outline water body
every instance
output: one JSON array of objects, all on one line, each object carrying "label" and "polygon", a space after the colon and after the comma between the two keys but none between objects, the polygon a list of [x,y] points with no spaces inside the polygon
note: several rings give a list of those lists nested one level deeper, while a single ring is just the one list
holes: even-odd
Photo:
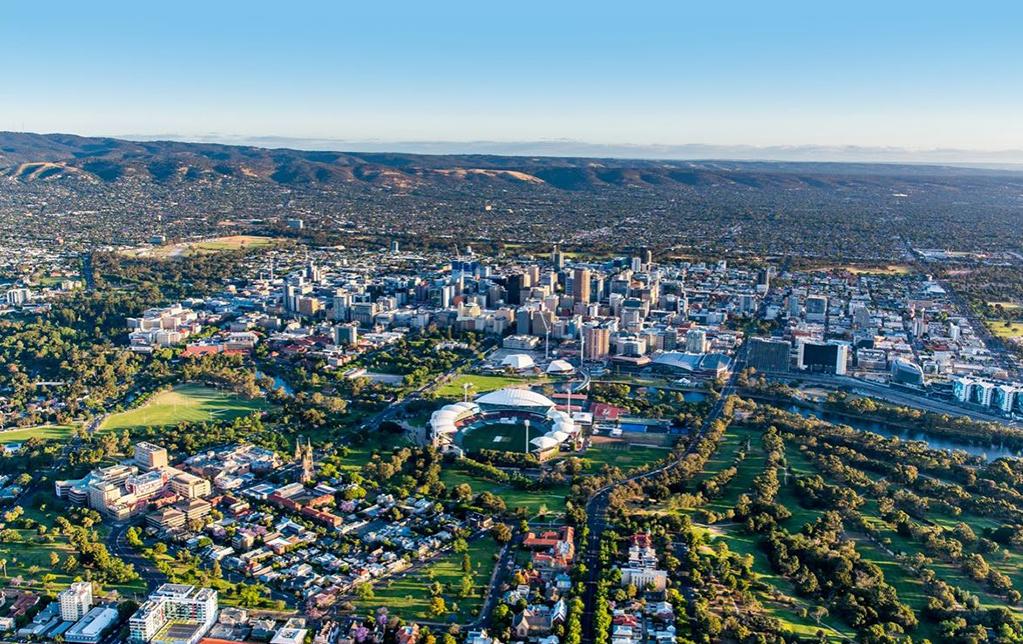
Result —
[{"label": "water body", "polygon": [[[274,386],[275,389],[283,389],[286,394],[290,396],[294,395],[294,390],[284,379],[279,376],[273,376]],[[256,370],[255,374],[257,378],[262,378],[268,375],[258,370]]]},{"label": "water body", "polygon": [[983,446],[932,435],[920,430],[908,430],[902,427],[825,412],[794,405],[787,410],[805,417],[815,417],[830,423],[849,426],[861,431],[872,432],[890,438],[898,438],[904,441],[918,441],[927,443],[930,448],[948,451],[962,451],[988,461],[1000,458],[1020,458],[1023,453],[998,445]]}]

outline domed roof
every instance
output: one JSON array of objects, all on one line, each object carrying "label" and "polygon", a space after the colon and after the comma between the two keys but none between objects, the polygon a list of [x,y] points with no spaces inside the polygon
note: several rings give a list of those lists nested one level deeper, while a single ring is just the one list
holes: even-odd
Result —
[{"label": "domed roof", "polygon": [[540,408],[549,409],[554,407],[555,403],[545,396],[527,389],[511,388],[507,388],[488,393],[476,399],[476,403],[480,405],[507,407]]},{"label": "domed roof", "polygon": [[554,374],[571,373],[575,371],[575,368],[567,361],[563,359],[554,359],[548,366],[546,370],[547,374]]},{"label": "domed roof", "polygon": [[535,366],[534,360],[529,355],[523,354],[509,354],[502,361],[502,366],[507,366],[516,369],[528,369]]}]

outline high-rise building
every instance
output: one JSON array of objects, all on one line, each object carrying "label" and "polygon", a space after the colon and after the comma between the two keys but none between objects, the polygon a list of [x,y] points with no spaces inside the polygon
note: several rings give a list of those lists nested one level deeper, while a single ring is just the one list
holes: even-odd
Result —
[{"label": "high-rise building", "polygon": [[65,621],[75,622],[81,619],[90,611],[93,602],[92,593],[92,584],[88,582],[75,582],[58,595],[61,619]]},{"label": "high-rise building", "polygon": [[686,335],[686,351],[690,353],[705,353],[708,348],[708,343],[705,330],[700,329],[690,329]]},{"label": "high-rise building", "polygon": [[771,372],[787,372],[790,366],[791,343],[787,341],[763,338],[751,338],[748,365],[758,371]]},{"label": "high-rise building", "polygon": [[166,449],[158,445],[148,442],[143,441],[135,444],[134,451],[134,462],[141,468],[145,470],[150,470],[167,467],[168,463],[168,454]]},{"label": "high-rise building", "polygon": [[610,343],[611,329],[606,326],[602,326],[595,323],[587,323],[582,326],[583,345],[583,358],[586,360],[606,360],[610,354]]},{"label": "high-rise building", "polygon": [[334,344],[338,346],[350,346],[358,344],[358,324],[354,322],[338,325],[333,328],[333,336]]},{"label": "high-rise building", "polygon": [[558,244],[555,244],[552,252],[551,261],[556,270],[560,270],[564,268],[564,264],[565,260],[564,255],[560,249]]},{"label": "high-rise building", "polygon": [[196,644],[209,630],[215,622],[218,614],[218,596],[216,590],[188,585],[165,583],[153,592],[149,597],[129,619],[129,641],[135,644],[143,644],[153,641],[156,636],[169,627],[174,627],[175,643],[182,644]]},{"label": "high-rise building", "polygon": [[848,356],[848,345],[810,341],[806,340],[799,343],[797,353],[797,367],[801,370],[829,373],[837,375],[846,375]]},{"label": "high-rise building", "polygon": [[350,313],[350,308],[352,304],[352,294],[343,289],[338,289],[333,298],[331,316],[334,321],[348,321]]},{"label": "high-rise building", "polygon": [[576,303],[589,303],[591,294],[591,274],[588,268],[578,268],[573,271],[572,286],[572,296]]},{"label": "high-rise building", "polygon": [[527,278],[523,273],[515,273],[507,276],[506,284],[507,296],[507,303],[517,305],[522,304],[521,293],[525,286]]}]

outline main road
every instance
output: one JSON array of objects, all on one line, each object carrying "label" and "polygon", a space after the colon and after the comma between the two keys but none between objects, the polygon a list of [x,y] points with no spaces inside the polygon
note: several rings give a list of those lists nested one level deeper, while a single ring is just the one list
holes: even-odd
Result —
[{"label": "main road", "polygon": [[601,537],[607,526],[607,511],[611,493],[622,485],[658,475],[679,465],[693,450],[712,425],[721,416],[726,400],[735,392],[735,384],[738,374],[745,369],[748,355],[748,343],[744,343],[736,350],[736,358],[729,377],[721,391],[720,397],[713,406],[696,432],[692,435],[686,448],[673,460],[659,467],[609,484],[592,493],[586,505],[587,526],[589,532],[583,559],[587,567],[589,577],[586,583],[584,595],[583,641],[589,643],[595,642],[594,622],[597,585],[601,574],[599,557]]}]

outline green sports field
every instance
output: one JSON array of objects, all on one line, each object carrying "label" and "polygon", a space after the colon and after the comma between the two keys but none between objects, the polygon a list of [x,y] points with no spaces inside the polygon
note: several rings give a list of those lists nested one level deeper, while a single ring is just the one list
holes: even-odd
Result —
[{"label": "green sports field", "polygon": [[137,408],[109,416],[101,426],[101,430],[118,430],[145,427],[159,427],[174,426],[182,422],[209,422],[221,420],[229,420],[264,409],[267,404],[263,399],[247,400],[230,393],[199,385],[183,385],[157,394]]},{"label": "green sports field", "polygon": [[467,431],[462,438],[462,448],[470,454],[484,449],[523,453],[527,452],[527,445],[528,441],[545,434],[549,429],[535,424],[530,426],[528,440],[526,436],[527,427],[522,424],[507,424],[495,422]]},{"label": "green sports field", "polygon": [[462,386],[467,383],[470,385],[469,393],[470,397],[507,387],[520,386],[545,382],[546,378],[526,378],[514,376],[470,374],[461,374],[438,388],[435,393],[442,398],[456,398],[461,400],[465,392]]},{"label": "green sports field", "polygon": [[38,438],[46,440],[53,439],[62,439],[68,437],[72,432],[74,428],[70,425],[42,425],[40,426],[8,430],[0,432],[0,444],[17,443],[33,438]]}]

